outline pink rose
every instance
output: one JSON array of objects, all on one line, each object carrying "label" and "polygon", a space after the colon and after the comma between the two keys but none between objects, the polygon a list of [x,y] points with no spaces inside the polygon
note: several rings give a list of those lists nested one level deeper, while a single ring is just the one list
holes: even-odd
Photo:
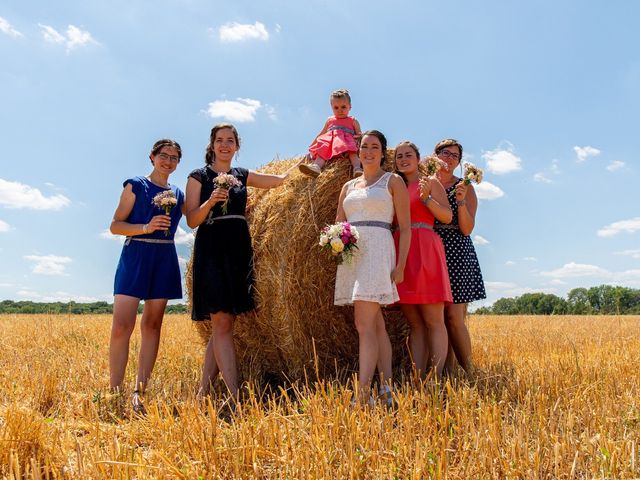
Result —
[{"label": "pink rose", "polygon": [[350,243],[350,236],[348,235],[342,235],[341,237],[342,243],[346,245]]}]

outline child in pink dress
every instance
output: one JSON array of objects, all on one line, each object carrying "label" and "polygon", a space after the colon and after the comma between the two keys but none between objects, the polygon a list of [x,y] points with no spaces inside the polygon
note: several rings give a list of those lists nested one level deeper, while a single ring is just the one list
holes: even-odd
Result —
[{"label": "child in pink dress", "polygon": [[302,164],[298,167],[304,174],[314,177],[320,175],[322,168],[328,160],[347,153],[353,168],[353,177],[362,176],[362,169],[357,153],[357,147],[355,139],[361,135],[361,129],[359,123],[354,117],[348,116],[351,109],[351,99],[347,89],[333,91],[330,97],[330,102],[334,115],[328,118],[322,130],[317,136],[309,148],[309,158],[312,163]]}]

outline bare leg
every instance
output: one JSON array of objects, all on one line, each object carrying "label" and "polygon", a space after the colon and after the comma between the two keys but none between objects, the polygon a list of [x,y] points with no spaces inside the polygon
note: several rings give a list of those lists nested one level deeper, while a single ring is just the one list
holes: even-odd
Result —
[{"label": "bare leg", "polygon": [[419,306],[420,311],[427,330],[427,338],[430,364],[436,371],[437,376],[441,377],[446,359],[448,346],[448,337],[444,319],[444,303],[438,303],[436,304],[425,304]]},{"label": "bare leg", "polygon": [[359,337],[359,396],[361,400],[366,400],[378,360],[379,352],[379,344],[377,334],[377,317],[380,307],[378,303],[362,301],[354,301],[354,308],[355,324]]},{"label": "bare leg", "polygon": [[464,321],[465,318],[466,304],[451,304],[446,307],[445,312],[445,322],[452,348],[461,367],[468,372],[472,365],[471,360],[471,341],[468,329]]},{"label": "bare leg", "polygon": [[349,159],[351,164],[355,171],[356,168],[361,168],[361,163],[359,158],[355,152],[353,152],[349,154]]},{"label": "bare leg", "polygon": [[211,386],[217,377],[220,371],[216,362],[214,351],[214,344],[213,335],[211,335],[208,342],[205,354],[204,364],[201,383],[198,395],[201,396],[209,395]]},{"label": "bare leg", "polygon": [[237,398],[238,390],[236,359],[233,337],[233,328],[234,316],[228,313],[219,312],[211,315],[212,325],[213,349],[215,360],[221,372],[229,393],[234,399]]},{"label": "bare leg", "polygon": [[426,369],[428,354],[426,336],[426,329],[418,308],[416,305],[402,304],[401,309],[408,322],[410,328],[409,337],[409,346],[410,352],[416,373],[420,378],[424,379],[426,375]]},{"label": "bare leg", "polygon": [[113,317],[110,341],[109,355],[110,377],[110,387],[113,389],[121,388],[125,373],[128,357],[130,337],[134,329],[135,325],[138,305],[140,300],[134,297],[123,295],[115,295],[113,309]]},{"label": "bare leg", "polygon": [[386,328],[383,315],[381,309],[378,309],[378,313],[376,319],[376,335],[378,343],[378,358],[377,363],[378,373],[381,378],[381,382],[386,383],[390,383],[392,376],[392,347]]},{"label": "bare leg", "polygon": [[144,392],[148,381],[156,361],[159,345],[162,325],[167,299],[145,300],[143,313],[141,321],[141,343],[139,355],[138,373],[136,383],[136,389]]}]

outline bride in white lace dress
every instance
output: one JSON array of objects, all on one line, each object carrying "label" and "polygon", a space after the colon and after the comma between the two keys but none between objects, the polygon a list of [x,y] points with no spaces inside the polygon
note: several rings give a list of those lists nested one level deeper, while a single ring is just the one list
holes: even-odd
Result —
[{"label": "bride in white lace dress", "polygon": [[[362,134],[358,153],[364,171],[363,175],[346,183],[343,187],[339,198],[336,222],[347,221],[358,229],[360,236],[355,254],[351,263],[338,266],[335,289],[335,305],[354,304],[355,327],[359,336],[359,367],[360,399],[368,399],[371,382],[377,364],[382,381],[381,393],[386,394],[386,401],[390,402],[389,389],[392,372],[391,357],[391,346],[382,315],[381,306],[393,303],[399,299],[396,284],[402,282],[411,236],[408,192],[404,182],[398,175],[384,171],[381,166],[386,157],[386,139],[380,131],[370,130]],[[394,212],[397,219],[400,234],[398,256],[397,260],[391,229]]]}]

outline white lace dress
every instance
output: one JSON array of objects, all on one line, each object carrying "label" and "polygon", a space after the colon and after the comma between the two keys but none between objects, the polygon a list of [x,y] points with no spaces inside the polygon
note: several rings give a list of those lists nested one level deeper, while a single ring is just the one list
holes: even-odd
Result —
[{"label": "white lace dress", "polygon": [[390,228],[394,213],[393,200],[388,188],[388,182],[393,174],[387,172],[375,183],[368,187],[356,188],[357,179],[349,181],[343,206],[348,222],[356,227],[360,235],[352,262],[339,265],[337,270],[334,301],[335,305],[343,305],[352,304],[355,300],[374,302],[384,305],[395,303],[399,298],[395,284],[391,280],[391,272],[395,268],[396,258],[394,243]]}]

